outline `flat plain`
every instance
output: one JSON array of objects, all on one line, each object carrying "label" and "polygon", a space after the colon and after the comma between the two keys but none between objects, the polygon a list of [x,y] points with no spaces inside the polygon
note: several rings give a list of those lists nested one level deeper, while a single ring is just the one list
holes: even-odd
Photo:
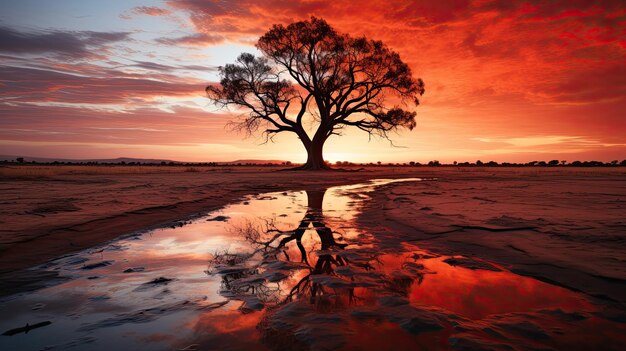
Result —
[{"label": "flat plain", "polygon": [[[54,325],[41,329],[46,341],[105,348],[99,341],[110,327],[126,330],[136,323],[147,336],[163,338],[179,324],[158,326],[160,315],[183,313],[180,325],[194,325],[191,335],[169,336],[167,344],[183,348],[187,345],[242,347],[325,349],[417,345],[426,349],[522,349],[535,348],[620,350],[625,346],[626,296],[626,170],[622,167],[585,168],[567,167],[372,167],[356,170],[308,172],[286,171],[280,167],[28,166],[0,167],[0,274],[1,308],[22,317],[7,321],[6,329],[45,315]],[[246,253],[210,254],[210,249],[223,246],[252,248],[265,254],[258,268]],[[309,232],[300,251],[288,242],[284,248],[269,241]],[[73,341],[58,340],[55,328],[63,328],[63,323],[76,323]],[[32,311],[46,304],[54,306],[69,298],[72,303],[59,314],[52,308]],[[216,323],[230,323],[242,321],[231,333],[221,332]],[[11,347],[29,342],[26,335],[4,340]],[[111,317],[99,321],[96,309],[113,308]],[[245,214],[259,223],[251,226],[237,217]],[[207,295],[199,301],[187,300],[198,292]],[[240,288],[255,283],[252,295]],[[125,309],[108,300],[129,303]],[[280,281],[279,290],[264,290]],[[283,221],[282,231],[272,225]],[[264,291],[272,291],[271,297],[258,294]],[[67,287],[75,294],[66,298]],[[159,312],[147,320],[146,313]]]}]

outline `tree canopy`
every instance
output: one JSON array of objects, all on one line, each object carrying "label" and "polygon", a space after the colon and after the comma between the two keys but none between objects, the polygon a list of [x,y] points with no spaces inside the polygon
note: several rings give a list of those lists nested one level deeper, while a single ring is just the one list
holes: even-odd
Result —
[{"label": "tree canopy", "polygon": [[[419,105],[419,98],[424,92],[424,82],[418,78],[414,78],[408,65],[402,61],[399,54],[380,41],[338,33],[324,20],[313,17],[309,20],[292,23],[286,26],[275,25],[259,39],[256,46],[263,55],[259,57],[243,52],[234,63],[220,67],[220,84],[206,87],[209,98],[220,106],[233,106],[245,113],[236,126],[251,134],[261,129],[268,140],[278,133],[291,132],[298,136],[307,151],[307,161],[303,169],[327,169],[323,156],[323,144],[332,135],[339,135],[343,128],[352,126],[373,135],[389,138],[389,133],[399,128],[413,129],[416,125],[416,112],[409,107]],[[317,128],[310,137],[302,123],[305,116],[312,116],[317,123]]]}]

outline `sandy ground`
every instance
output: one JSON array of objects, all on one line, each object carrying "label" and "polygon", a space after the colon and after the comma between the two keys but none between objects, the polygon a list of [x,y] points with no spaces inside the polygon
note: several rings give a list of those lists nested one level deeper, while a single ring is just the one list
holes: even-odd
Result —
[{"label": "sandy ground", "polygon": [[403,241],[446,255],[463,255],[487,260],[507,268],[515,273],[529,276],[603,299],[623,304],[626,300],[626,175],[623,170],[545,169],[483,169],[440,170],[437,181],[391,184],[379,190],[368,203],[361,218],[361,224],[378,235],[381,245],[393,246]]},{"label": "sandy ground", "polygon": [[389,185],[379,189],[364,209],[361,222],[381,239],[381,246],[392,246],[404,241],[447,255],[460,254],[479,257],[506,267],[515,273],[531,276],[611,301],[626,302],[626,210],[626,171],[622,168],[603,169],[573,168],[458,168],[447,167],[391,168],[380,167],[358,172],[280,172],[275,169],[235,167],[145,173],[140,169],[135,173],[97,172],[60,172],[12,174],[4,172],[0,178],[0,273],[15,271],[139,230],[165,225],[216,209],[249,194],[300,188],[313,184],[336,185],[349,184],[377,178],[435,177],[435,181]]}]

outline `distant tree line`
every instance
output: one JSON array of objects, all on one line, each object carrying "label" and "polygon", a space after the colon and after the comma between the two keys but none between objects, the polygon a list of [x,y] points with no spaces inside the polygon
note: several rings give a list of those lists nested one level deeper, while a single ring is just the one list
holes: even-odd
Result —
[{"label": "distant tree line", "polygon": [[[504,162],[500,163],[493,161],[484,162],[480,160],[473,162],[459,162],[455,161],[449,164],[444,164],[437,160],[432,160],[426,163],[422,163],[414,161],[399,163],[384,163],[380,161],[365,163],[359,163],[347,161],[338,161],[334,163],[337,166],[348,167],[352,166],[367,167],[464,167],[626,167],[626,159],[621,161],[615,160],[610,162],[594,161],[577,161],[569,162],[557,159],[548,161],[533,161],[525,163],[516,163]],[[19,157],[14,160],[6,160],[0,161],[0,164],[20,164],[43,165],[71,165],[94,166],[171,166],[201,167],[246,166],[265,167],[296,166],[300,164],[287,161],[270,163],[238,162],[234,163],[222,162],[181,162],[171,161],[151,162],[127,161],[111,162],[85,161],[57,161],[49,162],[27,161],[22,157]]]},{"label": "distant tree line", "polygon": [[532,167],[613,167],[626,166],[626,160],[614,160],[610,162],[594,161],[574,161],[570,163],[564,160],[537,161],[533,161],[525,163],[515,163],[505,162],[499,163],[494,161],[482,162],[480,159],[473,163],[469,162],[459,162],[455,161],[450,164],[443,164],[437,160],[433,160],[423,164],[419,162],[413,161],[402,163],[384,163],[380,161],[375,163],[371,162],[367,163],[355,163],[347,161],[338,161],[334,164],[338,166],[382,166],[387,167],[391,166],[398,167],[419,167],[424,166],[437,167],[441,166],[446,167]]},{"label": "distant tree line", "polygon": [[156,162],[122,161],[114,162],[92,161],[54,161],[50,162],[32,161],[25,161],[23,157],[19,157],[14,160],[4,160],[0,161],[0,164],[14,164],[35,165],[64,165],[97,166],[166,166],[189,167],[196,166],[200,167],[239,166],[264,166],[268,167],[285,166],[291,166],[292,164],[289,160],[281,163],[254,163],[250,162],[242,163],[240,162],[236,163],[200,162],[187,162],[165,161]]}]

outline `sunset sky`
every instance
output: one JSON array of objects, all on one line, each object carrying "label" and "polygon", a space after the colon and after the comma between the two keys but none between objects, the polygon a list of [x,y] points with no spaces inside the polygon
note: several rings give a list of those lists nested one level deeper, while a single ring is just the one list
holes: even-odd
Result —
[{"label": "sunset sky", "polygon": [[240,159],[278,159],[302,162],[307,158],[304,149],[294,135],[279,135],[274,143],[261,145],[263,138],[247,138],[224,127],[237,113],[216,109],[205,96],[204,86],[217,80],[217,67],[233,61],[242,52],[258,53],[253,44],[273,24],[285,24],[315,16],[323,18],[339,31],[385,41],[425,81],[426,91],[417,110],[417,128],[394,136],[395,148],[385,140],[368,140],[367,134],[354,130],[328,140],[324,154],[329,161],[346,160],[359,162],[464,161],[598,160],[626,159],[626,7],[623,1],[491,1],[487,0],[351,1],[210,1],[188,0],[152,1],[19,0],[2,2],[0,17],[0,155],[34,156],[78,159],[128,157],[173,159],[184,161],[226,161]]}]

